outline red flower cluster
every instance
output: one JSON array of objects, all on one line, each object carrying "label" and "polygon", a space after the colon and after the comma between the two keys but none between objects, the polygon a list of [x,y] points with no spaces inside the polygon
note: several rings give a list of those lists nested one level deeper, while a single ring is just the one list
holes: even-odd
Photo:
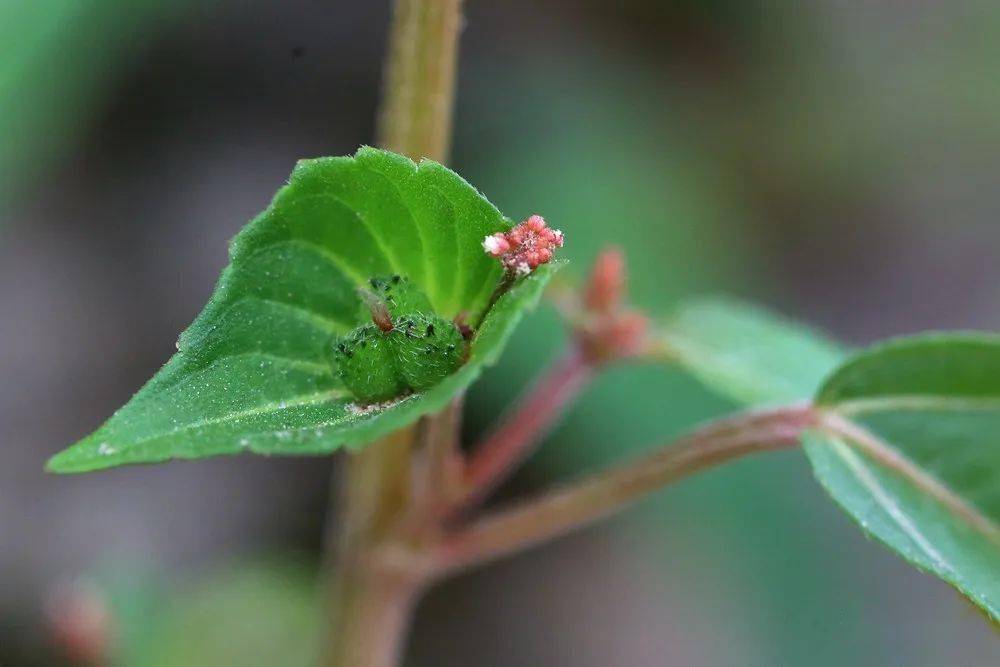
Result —
[{"label": "red flower cluster", "polygon": [[486,237],[482,243],[487,254],[500,260],[506,271],[511,274],[519,276],[527,275],[537,267],[550,261],[555,249],[563,246],[564,241],[562,232],[547,227],[545,220],[540,215],[533,215],[507,232],[499,232]]}]

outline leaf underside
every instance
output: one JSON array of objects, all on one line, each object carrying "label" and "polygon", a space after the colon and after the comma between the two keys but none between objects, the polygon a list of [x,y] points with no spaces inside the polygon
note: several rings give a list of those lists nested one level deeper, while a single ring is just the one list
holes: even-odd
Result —
[{"label": "leaf underside", "polygon": [[828,379],[818,394],[817,403],[829,416],[823,429],[807,435],[804,448],[822,485],[861,527],[916,566],[946,580],[984,609],[995,622],[1000,620],[1000,337],[986,334],[936,334],[892,341],[856,356]]},{"label": "leaf underside", "polygon": [[457,174],[430,160],[417,164],[397,154],[365,147],[352,156],[301,161],[269,207],[233,238],[229,263],[205,309],[179,338],[177,354],[123,407],[96,432],[49,460],[48,469],[57,472],[82,472],[132,463],[199,458],[250,451],[262,454],[325,454],[344,446],[358,447],[440,408],[477,378],[485,365],[494,363],[524,311],[535,304],[557,264],[544,266],[516,284],[490,310],[472,342],[468,361],[456,372],[426,392],[409,395],[390,405],[372,408],[357,407],[329,366],[327,348],[333,338],[355,327],[359,301],[356,289],[374,275],[406,274],[426,294],[437,313],[448,319],[464,311],[472,322],[485,307],[502,272],[498,263],[482,253],[481,239],[512,225],[497,209]]}]

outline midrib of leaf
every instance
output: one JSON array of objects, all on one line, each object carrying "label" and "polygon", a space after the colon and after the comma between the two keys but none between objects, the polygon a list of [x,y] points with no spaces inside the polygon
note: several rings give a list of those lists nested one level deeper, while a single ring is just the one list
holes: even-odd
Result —
[{"label": "midrib of leaf", "polygon": [[932,560],[936,566],[954,575],[955,571],[946,558],[935,549],[904,510],[894,501],[890,493],[885,490],[865,463],[841,437],[828,433],[827,435],[834,452],[847,466],[862,485],[867,489],[878,504],[894,522],[926,556]]},{"label": "midrib of leaf", "polygon": [[[467,279],[467,262],[463,253],[459,251],[456,255],[455,278],[452,288],[451,301],[453,305],[462,303],[463,299],[462,287],[465,283]],[[456,209],[456,204],[450,195],[425,178],[430,189],[447,202],[453,213]]]},{"label": "midrib of leaf", "polygon": [[[475,265],[475,254],[482,252],[480,244],[483,238],[473,238],[463,235],[462,240],[466,243],[460,243],[457,252],[456,278],[454,282],[455,288],[455,299],[461,304],[466,304],[481,308],[492,287],[499,279],[499,264],[494,265],[492,270],[485,272],[479,286],[468,289],[475,284],[468,276],[470,267]],[[496,215],[497,219],[503,222],[503,226],[492,230],[480,230],[489,233],[511,227],[510,222],[470,184],[453,172],[449,172],[434,162],[421,162],[417,169],[424,172],[424,185],[438,194],[455,210],[462,210],[461,203],[452,197],[454,193],[442,188],[438,183],[433,180],[435,176],[459,181],[478,197],[481,201],[472,202],[473,209],[478,206],[486,206]]]},{"label": "midrib of leaf", "polygon": [[919,411],[923,410],[962,411],[1000,410],[1000,397],[977,398],[973,397],[959,397],[943,395],[914,394],[916,395],[902,395],[882,396],[850,400],[836,403],[836,412],[845,416],[851,416],[884,411]]},{"label": "midrib of leaf", "polygon": [[[366,164],[358,161],[362,168],[385,183],[394,192],[401,207],[406,211],[421,243],[420,254],[423,259],[425,285],[423,291],[434,300],[437,294],[438,273],[432,270],[429,254],[426,250],[428,244],[426,239],[424,226],[418,223],[413,211],[397,184],[380,172],[373,169]],[[397,263],[393,257],[388,258],[398,274],[400,272]]]},{"label": "midrib of leaf", "polygon": [[919,489],[945,506],[954,514],[1000,548],[1000,526],[990,517],[984,514],[939,480],[922,469],[889,443],[856,423],[843,418],[839,414],[827,412],[822,415],[822,426],[821,431],[829,437],[852,443],[882,465],[903,477]]},{"label": "midrib of leaf", "polygon": [[[376,231],[375,227],[369,220],[367,215],[363,215],[357,208],[353,208],[358,218],[371,234],[379,248],[387,259],[394,273],[407,273],[401,268],[402,264],[394,249],[390,249],[383,237],[382,230]],[[393,189],[397,195],[397,200],[401,208],[407,212],[410,222],[416,233],[416,237],[420,240],[421,246],[418,252],[423,256],[423,238],[420,232],[420,225],[417,225],[409,205],[398,196],[398,191],[394,186]],[[330,197],[346,207],[351,208],[350,204],[342,198],[330,193]],[[376,175],[383,180],[387,180],[382,175],[361,166],[366,172]]]},{"label": "midrib of leaf", "polygon": [[[435,163],[423,161],[416,163],[402,156],[381,152],[368,147],[363,147],[356,152],[355,160],[370,172],[381,175],[394,189],[403,205],[407,207],[416,226],[424,249],[425,291],[440,314],[451,314],[456,312],[461,304],[457,292],[464,279],[457,238],[460,228],[452,201],[431,182],[434,170],[427,168]],[[430,205],[409,206],[415,195],[419,198],[431,193]],[[450,275],[454,278],[444,285],[441,277]]]},{"label": "midrib of leaf", "polygon": [[[456,248],[451,259],[453,266],[452,270],[455,277],[447,286],[447,292],[439,282],[437,286],[439,303],[441,304],[442,312],[448,312],[455,311],[459,308],[460,298],[459,288],[464,280],[464,267],[457,249],[457,242]],[[439,196],[442,203],[447,209],[449,218],[453,228],[457,226],[458,220],[453,202],[442,194],[435,188],[430,188]],[[421,167],[418,165],[418,174]],[[442,272],[447,274],[447,270]]]},{"label": "midrib of leaf", "polygon": [[290,408],[319,404],[348,397],[343,389],[330,389],[281,400],[263,403],[254,407],[228,413],[211,418],[189,423],[173,429],[158,432],[149,436],[137,438],[130,441],[130,446],[144,444],[153,440],[172,437],[185,432],[205,427],[237,421],[245,418],[280,412]]}]

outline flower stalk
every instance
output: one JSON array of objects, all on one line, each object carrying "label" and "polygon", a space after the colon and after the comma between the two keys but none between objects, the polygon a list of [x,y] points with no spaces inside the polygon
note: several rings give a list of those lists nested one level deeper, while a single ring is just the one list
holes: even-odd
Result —
[{"label": "flower stalk", "polygon": [[[624,256],[618,249],[610,248],[602,252],[596,260],[590,278],[581,290],[563,303],[563,309],[572,329],[573,341],[568,351],[547,370],[536,383],[503,417],[498,425],[473,450],[465,473],[465,493],[456,506],[451,508],[453,514],[466,512],[482,501],[534,451],[569,406],[601,368],[610,363],[642,355],[648,350],[646,317],[625,306],[626,282]],[[548,230],[540,216],[533,216],[512,231],[487,237],[483,244],[486,251],[503,262],[508,276],[516,276],[517,268],[530,259],[543,263],[552,259],[551,248],[563,246],[563,235],[557,230]],[[530,234],[542,234],[550,232],[540,243],[533,239],[527,245],[524,240]],[[548,250],[546,254],[539,254],[539,249]]]},{"label": "flower stalk", "polygon": [[467,511],[486,498],[530,455],[593,375],[594,369],[586,360],[580,348],[573,345],[566,354],[557,360],[526,394],[520,398],[483,441],[475,447],[464,473],[464,494],[453,511]]}]

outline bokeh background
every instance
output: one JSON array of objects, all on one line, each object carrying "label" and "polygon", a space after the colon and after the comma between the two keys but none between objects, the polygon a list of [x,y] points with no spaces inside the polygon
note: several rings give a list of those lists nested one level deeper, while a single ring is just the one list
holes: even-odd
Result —
[{"label": "bokeh background", "polygon": [[[158,667],[308,664],[315,613],[315,583],[333,459],[231,458],[56,478],[42,473],[44,459],[96,427],[170,356],[176,336],[201,308],[226,260],[226,240],[269,201],[298,158],[351,152],[372,141],[389,2],[108,0],[0,0],[0,666],[67,665],[54,640],[52,617],[88,599],[107,608],[120,664]],[[608,241],[627,249],[635,301],[660,313],[685,296],[723,292],[762,301],[855,344],[930,328],[996,328],[1000,323],[1000,4],[987,2],[784,0],[469,1],[463,38],[453,165],[513,218],[539,212],[568,233],[566,253],[578,274]],[[799,452],[748,459],[669,488],[611,522],[434,588],[420,607],[405,664],[415,666],[923,666],[1000,664],[1000,637],[945,584],[915,571],[861,534],[824,496]],[[505,494],[525,493],[637,451],[732,407],[685,377],[662,367],[629,366],[604,374]],[[565,341],[554,312],[543,307],[523,326],[500,367],[489,372],[469,397],[469,440]]]}]

